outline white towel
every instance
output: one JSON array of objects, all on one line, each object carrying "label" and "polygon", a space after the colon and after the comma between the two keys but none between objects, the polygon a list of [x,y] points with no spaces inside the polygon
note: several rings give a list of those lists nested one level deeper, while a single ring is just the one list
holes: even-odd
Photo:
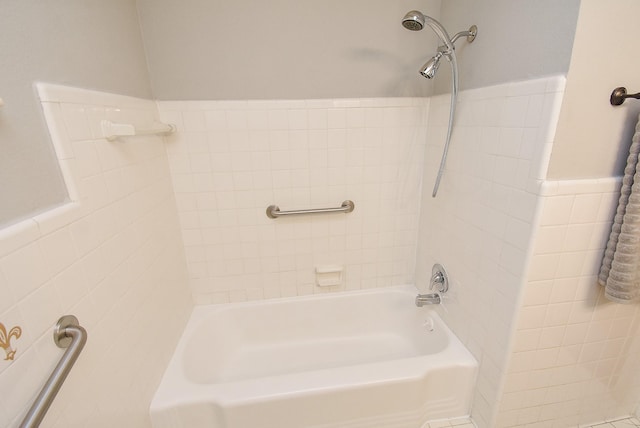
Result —
[{"label": "white towel", "polygon": [[607,245],[599,275],[598,282],[605,287],[605,295],[609,300],[620,303],[631,303],[640,296],[640,166],[637,161],[640,151],[640,118],[636,126],[625,169],[618,206]]}]

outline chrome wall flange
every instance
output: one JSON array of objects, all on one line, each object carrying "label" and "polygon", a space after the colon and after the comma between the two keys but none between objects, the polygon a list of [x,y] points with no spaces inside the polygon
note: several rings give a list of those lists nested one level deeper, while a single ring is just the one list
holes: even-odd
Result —
[{"label": "chrome wall flange", "polygon": [[78,327],[79,323],[78,319],[73,315],[65,315],[59,319],[54,329],[53,339],[56,345],[60,348],[68,348],[74,338],[66,334],[66,327]]},{"label": "chrome wall flange", "polygon": [[469,33],[466,38],[467,42],[471,43],[472,42],[475,40],[477,33],[478,30],[476,25],[472,25],[469,29],[468,31]]}]

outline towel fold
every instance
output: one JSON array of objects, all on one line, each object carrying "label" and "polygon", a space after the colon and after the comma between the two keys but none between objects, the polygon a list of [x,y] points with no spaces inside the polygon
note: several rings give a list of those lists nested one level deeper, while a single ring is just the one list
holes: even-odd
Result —
[{"label": "towel fold", "polygon": [[640,295],[640,170],[638,162],[638,157],[640,153],[640,117],[635,129],[624,173],[619,201],[611,232],[603,258],[598,280],[599,284],[605,287],[605,295],[609,300],[620,303],[633,303]]}]

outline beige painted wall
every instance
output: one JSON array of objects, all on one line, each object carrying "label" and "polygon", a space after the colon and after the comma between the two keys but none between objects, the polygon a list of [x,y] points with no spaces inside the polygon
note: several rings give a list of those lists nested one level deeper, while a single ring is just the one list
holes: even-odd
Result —
[{"label": "beige painted wall", "polygon": [[66,0],[51,2],[41,1],[27,2],[11,0],[0,0],[0,96],[6,104],[0,110],[0,227],[65,201],[66,191],[56,163],[51,144],[33,88],[34,81],[71,84],[80,87],[91,88],[148,98],[151,94],[134,0]]},{"label": "beige painted wall", "polygon": [[624,86],[631,92],[640,92],[640,58],[637,53],[639,45],[637,31],[630,18],[640,16],[640,3],[636,0],[612,0],[604,2],[597,0],[582,0],[578,24],[565,95],[547,177],[554,179],[581,178],[595,178],[622,175],[630,141],[640,108],[640,102],[630,99],[622,106],[614,107],[609,104],[610,94],[615,87]]},{"label": "beige painted wall", "polygon": [[[448,0],[442,2],[441,19],[451,35],[469,28],[473,23],[478,26],[478,35],[473,44],[468,44],[461,39],[457,44],[458,60],[460,72],[460,85],[462,89],[479,88],[496,84],[558,74],[564,74],[568,71],[580,0]],[[436,81],[436,93],[446,93],[451,89],[447,73],[440,72]]]},{"label": "beige painted wall", "polygon": [[162,100],[273,99],[416,96],[430,95],[432,84],[419,76],[417,70],[435,48],[436,38],[431,31],[411,32],[401,27],[401,19],[408,10],[418,9],[437,18],[440,11],[440,0],[351,0],[347,1],[335,0],[316,1],[276,0],[265,2],[250,0],[225,1],[221,0],[137,0],[148,59],[154,97]]},{"label": "beige painted wall", "polygon": [[[477,88],[500,83],[566,73],[568,69],[580,0],[536,0],[446,0],[391,1],[377,0],[331,0],[320,2],[286,0],[258,1],[189,0],[178,2],[167,0],[138,0],[154,95],[159,99],[257,99],[416,96],[431,95],[432,83],[420,78],[416,71],[435,51],[437,39],[428,28],[417,34],[402,29],[399,23],[406,10],[417,9],[443,22],[451,35],[467,28],[473,23],[479,26],[479,37],[470,48],[461,40],[458,45],[462,89]],[[450,86],[448,72],[441,71],[435,81],[437,93],[447,92]]]}]

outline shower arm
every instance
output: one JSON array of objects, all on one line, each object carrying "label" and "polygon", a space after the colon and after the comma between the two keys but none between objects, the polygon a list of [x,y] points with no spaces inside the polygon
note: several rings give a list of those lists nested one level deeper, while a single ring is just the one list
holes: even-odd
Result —
[{"label": "shower arm", "polygon": [[[472,25],[469,30],[461,31],[457,33],[450,39],[451,43],[451,48],[446,45],[448,44],[438,46],[437,51],[449,57],[451,54],[452,50],[454,50],[456,41],[465,36],[467,40],[470,43],[474,41],[477,34],[477,29],[476,25]],[[440,34],[437,35],[440,36]]]},{"label": "shower arm", "polygon": [[476,36],[477,32],[477,27],[476,25],[472,25],[469,29],[465,31],[461,31],[455,34],[451,40],[452,44],[454,44],[458,39],[462,37],[466,37],[469,43],[473,42]]}]

